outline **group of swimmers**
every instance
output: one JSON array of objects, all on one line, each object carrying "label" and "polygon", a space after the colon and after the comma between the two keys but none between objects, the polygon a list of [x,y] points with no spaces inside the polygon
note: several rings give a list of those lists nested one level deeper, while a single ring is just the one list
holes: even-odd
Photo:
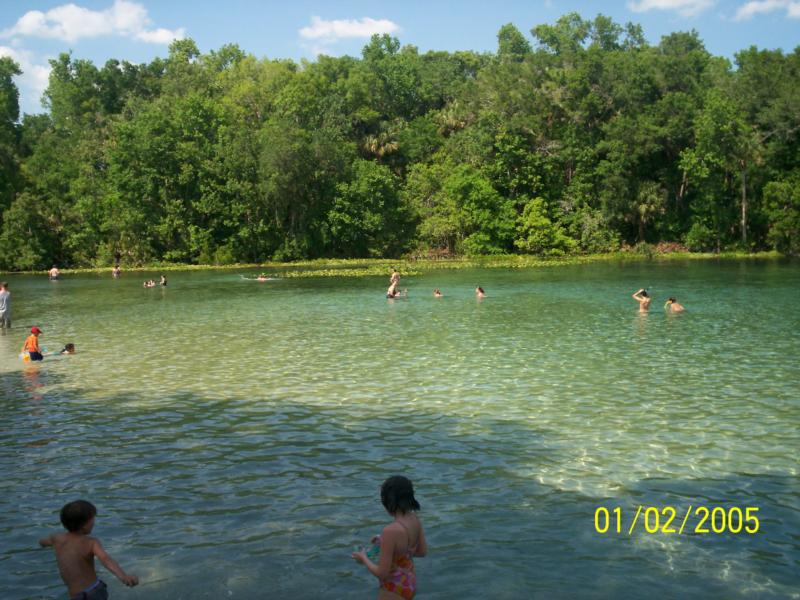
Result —
[{"label": "group of swimmers", "polygon": [[[385,296],[390,299],[403,298],[408,298],[408,291],[406,288],[402,293],[397,289],[400,279],[400,275],[398,271],[393,268],[390,278],[390,284]],[[485,292],[481,286],[477,286],[475,289],[475,294],[477,298],[481,299],[486,297]],[[444,296],[440,289],[437,288],[433,290],[433,297],[440,298]]]},{"label": "group of swimmers", "polygon": [[[362,547],[352,553],[352,558],[363,565],[379,582],[378,598],[386,600],[398,599],[413,600],[417,587],[413,558],[427,555],[427,544],[422,524],[416,513],[422,508],[415,498],[412,481],[403,476],[396,475],[385,480],[381,487],[381,503],[393,521],[384,527],[381,533],[373,537],[369,549]],[[85,500],[76,500],[64,505],[60,512],[60,520],[66,531],[51,534],[38,540],[41,547],[53,547],[59,571],[72,600],[108,600],[107,586],[97,575],[95,568],[95,557],[128,588],[139,584],[139,577],[127,573],[108,553],[99,539],[90,536],[94,526],[97,510],[93,504]]]},{"label": "group of swimmers", "polygon": [[[641,288],[631,296],[639,303],[639,313],[648,313],[652,298],[648,293],[645,288]],[[676,297],[669,297],[664,306],[665,310],[671,313],[683,312],[685,310],[684,306],[677,302]]]},{"label": "group of swimmers", "polygon": [[263,282],[268,281],[274,280],[275,278],[268,275],[263,272],[254,277],[247,277],[243,275],[240,275],[241,278],[247,280]]},{"label": "group of swimmers", "polygon": [[[397,289],[400,279],[400,273],[394,268],[390,278],[390,284],[385,297],[390,299],[399,298],[407,298],[409,293],[407,289],[401,294]],[[644,313],[648,312],[652,299],[644,287],[635,292],[632,297],[639,302],[639,312]],[[685,310],[684,306],[677,302],[676,298],[673,296],[668,298],[664,306],[665,310],[671,313],[679,313]],[[482,299],[486,297],[485,292],[481,286],[475,287],[475,294],[477,298]],[[433,290],[433,297],[438,298],[445,296],[438,287]]]},{"label": "group of swimmers", "polygon": [[[143,288],[149,288],[156,287],[156,281],[151,279],[143,282]],[[160,281],[158,285],[163,286],[167,286],[167,280],[163,273],[160,277]]]},{"label": "group of swimmers", "polygon": [[[48,272],[48,278],[51,280],[56,280],[60,279],[60,271],[54,264]],[[113,278],[116,279],[120,278],[121,274],[121,269],[119,264],[117,262],[112,269],[111,273]],[[151,279],[143,282],[143,287],[147,288],[154,287],[157,285],[155,281]],[[166,277],[162,274],[160,277],[159,285],[163,286],[167,285]]]}]

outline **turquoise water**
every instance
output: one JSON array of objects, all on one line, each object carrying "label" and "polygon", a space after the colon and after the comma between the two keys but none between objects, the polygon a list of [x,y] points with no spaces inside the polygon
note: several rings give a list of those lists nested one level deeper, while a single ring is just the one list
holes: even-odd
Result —
[{"label": "turquoise water", "polygon": [[[14,328],[0,338],[0,474],[0,592],[12,598],[62,598],[65,594],[51,551],[36,548],[36,539],[59,528],[57,510],[68,500],[87,497],[100,509],[94,533],[128,572],[138,573],[143,585],[128,590],[102,568],[113,597],[135,599],[254,598],[369,598],[377,583],[349,554],[388,522],[377,489],[386,476],[402,472],[414,481],[431,552],[417,563],[421,599],[569,597],[800,598],[800,488],[797,469],[800,444],[800,263],[774,261],[604,264],[519,270],[439,271],[402,279],[410,299],[387,301],[383,296],[389,278],[322,278],[245,282],[235,270],[170,273],[168,288],[142,289],[141,280],[159,274],[73,275],[52,283],[41,277],[7,275],[13,296]],[[700,517],[690,517],[683,535],[627,530],[639,505],[677,508],[676,528],[688,506],[758,507],[759,533],[691,534]],[[26,367],[17,355],[30,325],[43,328],[42,343],[52,351],[74,341],[79,353]],[[595,532],[594,515],[598,506],[622,508],[622,534]],[[639,315],[631,293],[647,285],[655,298],[650,315]],[[676,295],[688,312],[669,316],[660,308],[668,295]],[[478,302],[472,291],[480,283],[489,296]],[[430,296],[434,286],[446,293],[440,300]]]}]

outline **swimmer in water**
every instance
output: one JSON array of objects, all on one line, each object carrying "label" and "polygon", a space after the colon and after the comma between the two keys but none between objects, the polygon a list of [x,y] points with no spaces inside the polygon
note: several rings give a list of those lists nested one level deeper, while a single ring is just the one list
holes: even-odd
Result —
[{"label": "swimmer in water", "polygon": [[670,297],[665,304],[665,310],[672,313],[682,312],[686,309],[684,306],[677,302],[675,297]]},{"label": "swimmer in water", "polygon": [[386,297],[389,299],[408,298],[408,291],[406,288],[402,293],[399,291],[391,289],[387,291]]},{"label": "swimmer in water", "polygon": [[639,312],[645,313],[648,312],[652,299],[644,288],[642,288],[632,295],[633,298],[639,302]]},{"label": "swimmer in water", "polygon": [[399,272],[393,268],[392,273],[390,279],[390,285],[387,291],[387,297],[393,298],[399,296],[397,289],[398,283],[399,285],[400,276]]},{"label": "swimmer in water", "polygon": [[478,286],[477,286],[475,290],[475,293],[477,298],[482,299],[486,297],[486,295],[482,287]]},{"label": "swimmer in water", "polygon": [[439,289],[437,287],[433,292],[433,296],[437,298],[443,297],[443,295]]}]

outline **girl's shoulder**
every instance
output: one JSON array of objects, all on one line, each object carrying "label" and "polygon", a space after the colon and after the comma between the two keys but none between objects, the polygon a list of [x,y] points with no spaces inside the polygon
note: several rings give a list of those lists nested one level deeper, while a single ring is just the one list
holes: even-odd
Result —
[{"label": "girl's shoulder", "polygon": [[388,534],[398,536],[403,539],[407,539],[411,535],[418,533],[422,528],[422,523],[415,513],[410,513],[411,517],[405,520],[407,522],[398,521],[394,521],[386,526],[383,531]]},{"label": "girl's shoulder", "polygon": [[396,521],[393,521],[385,526],[383,529],[383,534],[390,534],[398,533],[404,531],[403,526]]}]

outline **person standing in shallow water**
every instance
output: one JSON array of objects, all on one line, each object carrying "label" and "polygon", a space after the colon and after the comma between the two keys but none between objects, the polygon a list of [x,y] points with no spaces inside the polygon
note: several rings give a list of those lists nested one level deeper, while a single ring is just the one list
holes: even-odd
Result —
[{"label": "person standing in shallow water", "polygon": [[3,281],[0,285],[0,329],[7,329],[11,328],[11,295],[8,289],[8,283]]},{"label": "person standing in shallow water", "polygon": [[632,295],[633,298],[639,302],[639,312],[644,313],[648,312],[652,299],[644,288],[642,288]]},{"label": "person standing in shallow water", "polygon": [[27,353],[31,361],[43,361],[43,356],[38,341],[38,336],[43,332],[36,326],[31,327],[31,333],[26,340],[22,348],[21,353]]},{"label": "person standing in shallow water", "polygon": [[49,279],[52,280],[58,280],[60,276],[60,272],[54,264],[51,269],[48,271]]},{"label": "person standing in shallow water", "polygon": [[377,565],[364,549],[352,553],[352,557],[366,567],[379,581],[378,600],[413,600],[417,587],[413,558],[427,555],[427,545],[422,525],[415,512],[421,508],[414,496],[413,483],[404,476],[394,476],[387,479],[381,486],[381,502],[394,521],[385,527],[380,535],[372,539],[373,544],[379,547],[379,553],[376,557]]},{"label": "person standing in shallow water", "polygon": [[107,600],[108,594],[106,584],[97,577],[94,561],[95,557],[126,586],[132,587],[140,583],[137,576],[127,574],[117,562],[108,554],[99,540],[89,536],[94,526],[97,512],[94,505],[84,500],[76,500],[65,505],[60,511],[60,519],[67,532],[51,534],[39,540],[40,546],[54,548],[59,571],[72,600]]},{"label": "person standing in shallow water", "polygon": [[392,272],[390,279],[390,285],[387,291],[387,297],[395,297],[397,294],[397,287],[399,284],[400,279],[400,275],[398,271],[393,267]]}]

